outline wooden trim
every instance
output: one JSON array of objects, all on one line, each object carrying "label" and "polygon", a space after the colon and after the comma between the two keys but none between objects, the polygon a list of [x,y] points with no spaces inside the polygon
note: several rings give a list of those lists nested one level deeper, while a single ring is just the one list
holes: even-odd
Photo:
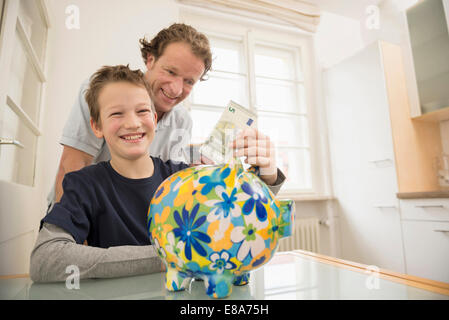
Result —
[{"label": "wooden trim", "polygon": [[395,157],[396,171],[399,193],[412,192],[423,192],[439,190],[438,176],[433,164],[435,158],[441,154],[442,150],[441,135],[438,123],[421,121],[411,119],[401,48],[397,45],[384,42],[379,42],[379,46],[382,59],[387,95],[388,99]]},{"label": "wooden trim", "polygon": [[414,117],[413,120],[429,121],[433,122],[437,122],[444,121],[449,119],[449,106],[444,108],[430,112],[422,114],[418,117]]},{"label": "wooden trim", "polygon": [[[403,274],[383,269],[379,269],[379,277],[383,279],[403,284],[425,290],[449,296],[449,284],[447,283],[436,281],[411,275]],[[316,261],[362,273],[366,273],[370,268],[366,265],[346,260],[323,255],[312,252],[301,250],[294,250],[294,251],[288,253],[290,254],[312,259]]]},{"label": "wooden trim", "polygon": [[17,274],[15,275],[0,275],[0,280],[10,279],[25,278],[29,278],[29,274]]},{"label": "wooden trim", "polygon": [[449,198],[449,190],[440,190],[442,191],[421,192],[415,192],[397,193],[396,195],[398,199],[432,199],[437,198],[444,199]]}]

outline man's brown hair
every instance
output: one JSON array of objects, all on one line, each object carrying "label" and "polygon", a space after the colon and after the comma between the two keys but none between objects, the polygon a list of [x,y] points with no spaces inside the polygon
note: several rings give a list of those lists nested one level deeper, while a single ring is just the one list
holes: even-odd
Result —
[{"label": "man's brown hair", "polygon": [[162,30],[149,42],[144,38],[139,40],[141,47],[142,58],[143,58],[145,64],[147,63],[148,55],[153,55],[156,61],[163,53],[169,43],[182,42],[189,44],[194,55],[203,60],[205,67],[205,69],[200,79],[202,81],[206,79],[204,77],[211,68],[212,62],[212,55],[208,38],[204,34],[200,33],[193,27],[182,23],[176,23]]},{"label": "man's brown hair", "polygon": [[[98,103],[98,99],[100,92],[107,84],[115,82],[128,82],[144,88],[146,89],[150,97],[152,97],[149,85],[145,79],[143,73],[139,70],[131,70],[127,64],[127,66],[121,65],[115,66],[104,66],[94,73],[94,74],[90,79],[89,87],[85,94],[85,98],[88,105],[91,117],[96,124],[100,124],[100,107]],[[155,109],[152,101],[151,106],[152,111],[155,113]]]}]

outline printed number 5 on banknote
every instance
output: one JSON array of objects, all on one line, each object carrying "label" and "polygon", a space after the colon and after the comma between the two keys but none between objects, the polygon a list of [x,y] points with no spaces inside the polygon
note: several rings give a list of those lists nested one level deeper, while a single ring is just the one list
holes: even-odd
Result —
[{"label": "printed number 5 on banknote", "polygon": [[239,132],[247,128],[257,128],[257,115],[244,107],[232,101],[230,101],[210,135],[200,149],[201,154],[218,164],[227,163],[232,155],[232,151],[227,145],[234,140]]}]

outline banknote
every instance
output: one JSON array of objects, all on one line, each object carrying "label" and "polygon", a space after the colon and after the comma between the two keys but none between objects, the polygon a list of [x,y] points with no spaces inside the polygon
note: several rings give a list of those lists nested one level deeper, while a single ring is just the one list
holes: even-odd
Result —
[{"label": "banknote", "polygon": [[257,128],[257,114],[231,100],[228,104],[221,116],[218,122],[205,142],[200,149],[200,153],[208,158],[217,164],[221,164],[229,162],[230,158],[232,158],[232,151],[228,146],[230,142],[232,142],[241,131],[247,128]]}]

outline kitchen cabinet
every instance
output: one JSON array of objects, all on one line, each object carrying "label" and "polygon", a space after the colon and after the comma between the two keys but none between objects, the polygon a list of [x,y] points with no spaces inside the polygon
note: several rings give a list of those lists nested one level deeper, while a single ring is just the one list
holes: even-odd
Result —
[{"label": "kitchen cabinet", "polygon": [[403,221],[404,245],[406,264],[406,273],[415,276],[424,277],[437,281],[449,283],[449,222],[417,221]]},{"label": "kitchen cabinet", "polygon": [[402,225],[406,267],[406,273],[413,276],[424,277],[434,280],[449,283],[449,199],[411,199],[400,201],[402,221]]},{"label": "kitchen cabinet", "polygon": [[399,46],[383,42],[376,42],[340,63],[325,71],[326,99],[329,127],[329,139],[335,195],[339,204],[341,258],[392,270],[441,281],[449,282],[449,199],[417,199],[399,200],[398,196],[414,193],[429,194],[439,193],[438,180],[431,161],[441,152],[441,139],[437,123],[411,120],[410,115],[401,50]]},{"label": "kitchen cabinet", "polygon": [[400,272],[405,272],[399,204],[396,194],[398,192],[397,175],[390,117],[390,103],[386,88],[387,84],[383,64],[383,52],[388,43],[375,42],[353,56],[332,67],[325,71],[326,102],[329,126],[329,140],[335,195],[338,200],[341,240],[341,258]]},{"label": "kitchen cabinet", "polygon": [[448,25],[449,13],[449,0],[423,0],[407,10],[406,14],[407,18],[409,40],[412,54],[417,88],[419,99],[419,105],[415,106],[416,110],[412,110],[412,116],[422,120],[440,121],[449,119],[449,29]]},{"label": "kitchen cabinet", "polygon": [[434,280],[449,283],[449,199],[409,199],[405,200],[400,200],[400,205],[406,266],[406,273],[414,276],[423,277]]}]

